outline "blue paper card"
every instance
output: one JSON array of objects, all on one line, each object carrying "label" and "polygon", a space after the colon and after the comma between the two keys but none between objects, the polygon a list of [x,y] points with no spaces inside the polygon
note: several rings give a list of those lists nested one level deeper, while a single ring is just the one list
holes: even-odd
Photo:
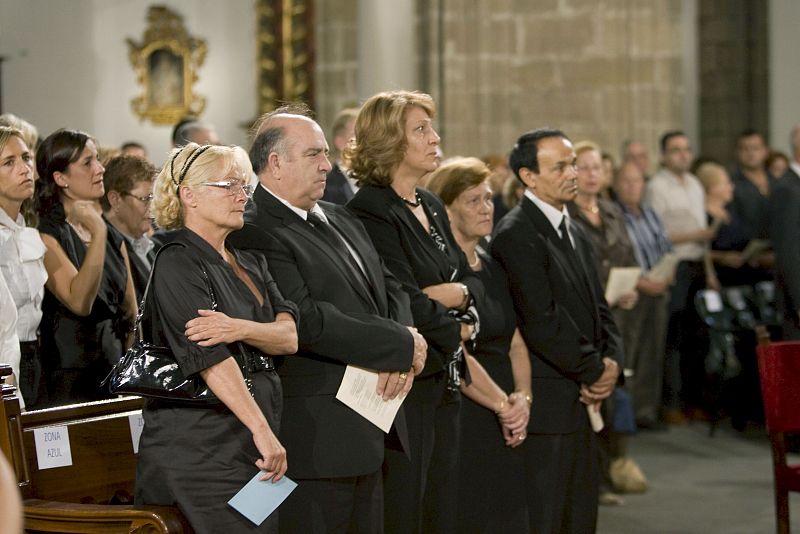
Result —
[{"label": "blue paper card", "polygon": [[274,483],[270,480],[262,481],[258,479],[264,473],[260,471],[227,503],[256,525],[260,525],[289,495],[297,487],[297,483],[284,476],[280,481]]}]

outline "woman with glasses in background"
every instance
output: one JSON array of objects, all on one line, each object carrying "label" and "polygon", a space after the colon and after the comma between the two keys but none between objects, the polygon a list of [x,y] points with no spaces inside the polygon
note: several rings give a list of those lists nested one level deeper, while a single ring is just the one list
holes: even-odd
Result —
[{"label": "woman with glasses in background", "polygon": [[152,219],[150,208],[152,197],[153,180],[156,173],[155,167],[148,161],[139,157],[122,155],[112,158],[105,167],[104,182],[105,194],[101,201],[104,218],[124,236],[129,255],[132,276],[138,302],[143,293],[155,254],[154,245],[150,238]]},{"label": "woman with glasses in background", "polygon": [[[245,205],[254,188],[248,184],[252,169],[247,155],[241,148],[191,144],[174,150],[155,181],[153,208],[156,222],[162,229],[177,230],[171,246],[166,244],[155,261],[152,284],[147,298],[145,339],[170,348],[184,376],[200,375],[221,403],[201,404],[148,399],[143,410],[144,427],[140,442],[136,489],[136,504],[177,505],[197,533],[277,532],[277,512],[258,527],[226,504],[258,471],[262,469],[261,480],[280,480],[287,468],[286,452],[277,437],[282,407],[282,387],[270,355],[290,355],[297,351],[296,306],[282,298],[262,256],[236,250],[226,244],[227,235],[243,226]],[[212,311],[212,289],[217,311]]]}]

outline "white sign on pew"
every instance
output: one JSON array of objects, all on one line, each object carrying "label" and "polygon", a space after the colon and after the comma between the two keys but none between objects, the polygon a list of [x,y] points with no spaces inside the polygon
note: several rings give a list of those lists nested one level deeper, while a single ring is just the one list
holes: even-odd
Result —
[{"label": "white sign on pew", "polygon": [[72,459],[68,428],[67,426],[52,426],[50,427],[36,428],[33,430],[38,464],[40,470],[68,466],[72,466]]},{"label": "white sign on pew", "polygon": [[129,416],[129,421],[131,436],[133,447],[133,453],[138,454],[140,439],[144,424],[142,412]]}]

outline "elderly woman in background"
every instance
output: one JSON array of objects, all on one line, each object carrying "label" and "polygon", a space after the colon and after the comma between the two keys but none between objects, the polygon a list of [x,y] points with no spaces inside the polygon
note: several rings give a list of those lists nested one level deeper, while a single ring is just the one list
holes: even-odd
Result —
[{"label": "elderly woman in background", "polygon": [[[625,225],[623,215],[618,206],[602,197],[606,186],[602,155],[599,146],[589,141],[575,143],[578,193],[574,201],[568,205],[570,216],[585,232],[591,242],[598,275],[602,283],[607,284],[612,268],[638,266]],[[622,504],[622,499],[615,495],[612,490],[624,491],[629,490],[623,483],[616,483],[609,476],[612,462],[623,461],[632,467],[632,460],[624,459],[624,438],[612,427],[616,412],[624,407],[615,404],[612,400],[626,394],[618,388],[613,399],[604,403],[604,417],[609,423],[600,434],[601,468],[600,504]],[[642,331],[634,332],[636,312],[635,307],[639,296],[635,288],[620,296],[617,301],[608,303],[623,340],[626,352],[626,360],[632,360],[626,341],[636,335],[641,335]],[[634,417],[633,411],[629,409],[629,420]]]},{"label": "elderly woman in background", "polygon": [[[47,273],[44,266],[45,245],[36,229],[27,227],[21,210],[23,203],[32,198],[34,191],[33,155],[24,140],[22,132],[16,129],[0,126],[0,269],[9,293],[16,317],[14,337],[19,345],[14,352],[19,357],[19,361],[6,361],[12,364],[22,396],[24,406],[33,407],[37,403],[42,375],[38,338],[38,330],[42,315],[42,304]],[[4,312],[4,321],[12,316]]]},{"label": "elderly woman in background", "polygon": [[39,230],[47,250],[43,259],[48,274],[41,327],[42,363],[47,382],[47,398],[44,405],[49,406],[106,398],[110,395],[99,385],[129,344],[129,328],[136,313],[136,301],[129,268],[127,251],[122,236],[102,219],[99,199],[104,195],[103,178],[104,169],[98,160],[95,140],[86,133],[73,130],[58,130],[44,140],[36,155],[39,180],[37,187],[36,206],[40,218]]},{"label": "elderly woman in background", "polygon": [[[427,187],[442,199],[446,207],[455,240],[466,255],[470,268],[482,280],[485,290],[483,297],[476,305],[482,319],[480,330],[467,357],[472,383],[461,387],[461,392],[473,402],[462,403],[461,420],[458,531],[465,532],[527,531],[528,516],[525,497],[524,458],[516,447],[524,443],[521,438],[526,433],[531,397],[531,375],[530,362],[525,344],[516,326],[516,318],[505,275],[501,267],[477,245],[480,240],[489,236],[493,227],[493,198],[488,179],[490,170],[477,158],[456,158],[446,162],[433,172]],[[484,479],[484,483],[479,486],[463,482]]]},{"label": "elderly woman in background", "polygon": [[[287,468],[286,452],[276,437],[282,409],[282,390],[270,355],[288,355],[297,351],[296,306],[283,299],[262,257],[226,246],[227,235],[243,226],[244,207],[254,188],[248,184],[252,169],[246,153],[240,148],[191,144],[175,149],[156,179],[153,207],[158,226],[178,231],[173,242],[179,244],[163,250],[154,267],[153,281],[146,311],[150,319],[151,339],[170,348],[185,377],[199,374],[222,403],[201,406],[165,400],[148,400],[143,411],[145,424],[140,443],[136,490],[136,503],[168,505],[177,504],[197,533],[277,532],[277,514],[271,515],[259,528],[226,504],[255,474],[256,467],[264,472],[260,479],[280,480]],[[218,307],[212,312],[211,290]]]},{"label": "elderly woman in background", "polygon": [[154,256],[154,245],[148,234],[151,229],[152,217],[150,211],[152,196],[153,180],[156,170],[150,162],[137,156],[123,155],[112,158],[106,167],[104,178],[105,195],[101,200],[104,216],[123,236],[128,250],[135,291],[138,299],[142,296]]},{"label": "elderly woman in background", "polygon": [[385,476],[385,524],[388,530],[399,532],[451,532],[455,527],[457,489],[460,393],[461,341],[472,338],[475,320],[463,320],[474,296],[479,300],[483,290],[481,282],[469,268],[466,258],[453,237],[445,208],[436,196],[418,187],[423,178],[439,166],[439,137],[433,127],[434,103],[429,95],[405,90],[375,94],[362,106],[355,124],[355,142],[346,148],[346,154],[360,189],[347,205],[361,220],[389,270],[399,279],[410,298],[414,325],[428,342],[427,360],[404,404],[411,448],[410,461],[401,453],[387,450]]}]

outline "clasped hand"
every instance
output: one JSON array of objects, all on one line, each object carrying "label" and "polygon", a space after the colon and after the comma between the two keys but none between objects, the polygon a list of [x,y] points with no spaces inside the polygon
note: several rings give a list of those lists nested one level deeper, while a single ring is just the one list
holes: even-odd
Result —
[{"label": "clasped hand", "polygon": [[496,414],[501,425],[501,429],[506,445],[513,448],[522,444],[527,433],[527,429],[530,413],[530,406],[523,393],[515,392],[509,395],[508,399],[503,408]]},{"label": "clasped hand", "polygon": [[221,312],[200,309],[197,317],[187,322],[185,326],[185,335],[191,341],[196,342],[201,346],[207,347],[221,343],[232,343],[241,339],[238,327],[239,320],[231,318]]}]

